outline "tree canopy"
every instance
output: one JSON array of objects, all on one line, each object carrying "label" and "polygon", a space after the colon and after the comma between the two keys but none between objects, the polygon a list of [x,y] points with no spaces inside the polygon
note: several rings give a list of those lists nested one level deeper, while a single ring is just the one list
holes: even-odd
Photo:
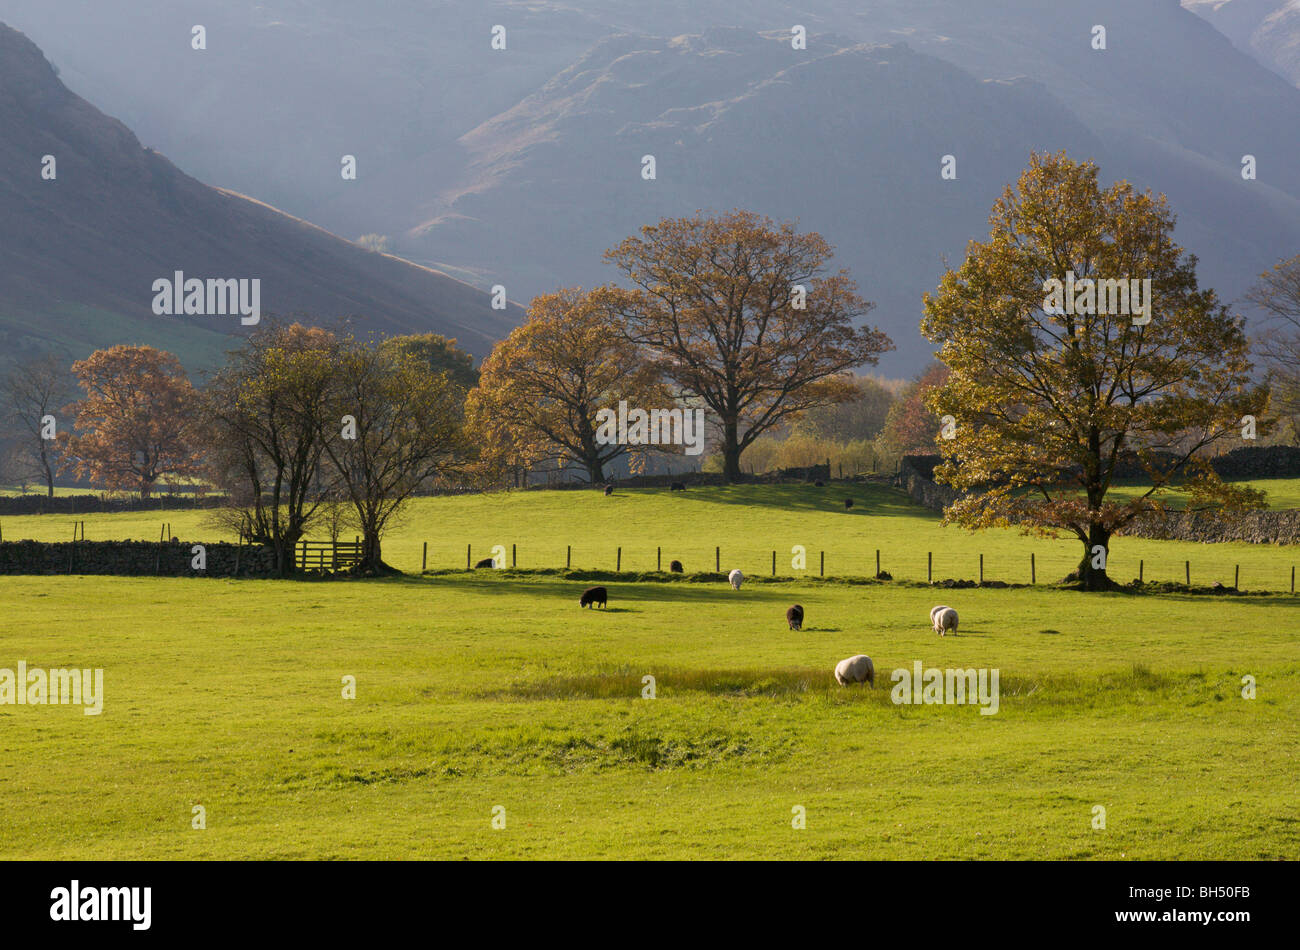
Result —
[{"label": "tree canopy", "polygon": [[[962,265],[945,273],[935,294],[926,294],[922,333],[940,346],[938,357],[952,370],[945,384],[930,391],[928,405],[935,414],[952,416],[954,438],[938,440],[945,459],[935,477],[969,493],[946,511],[948,519],[973,528],[1016,523],[1031,529],[1071,531],[1085,545],[1079,580],[1089,589],[1109,586],[1104,563],[1111,534],[1158,504],[1180,474],[1182,488],[1202,502],[1242,508],[1262,503],[1257,491],[1223,484],[1206,463],[1209,448],[1242,438],[1243,417],[1260,413],[1267,395],[1253,386],[1243,323],[1196,280],[1196,259],[1173,242],[1174,218],[1164,197],[1138,192],[1126,181],[1101,188],[1096,165],[1059,154],[1034,154],[1014,189],[1009,186],[991,210],[989,240],[970,242]],[[1120,463],[1138,463],[1150,479],[1151,488],[1128,501],[1107,500]],[[1142,280],[1149,280],[1148,313],[1134,313],[1132,296],[1144,294]],[[1128,292],[1128,313],[1119,299],[1120,281]]]}]

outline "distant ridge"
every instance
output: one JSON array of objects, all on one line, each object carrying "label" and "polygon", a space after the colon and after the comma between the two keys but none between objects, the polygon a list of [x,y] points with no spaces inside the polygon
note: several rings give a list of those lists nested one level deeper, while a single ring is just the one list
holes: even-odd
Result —
[{"label": "distant ridge", "polygon": [[[161,154],[143,146],[129,129],[68,90],[38,48],[22,34],[0,22],[0,310],[0,349],[9,354],[59,349],[76,358],[111,342],[147,343],[174,349],[188,364],[210,365],[243,329],[238,316],[154,316],[152,283],[177,271],[199,278],[260,279],[262,314],[305,314],[326,325],[347,319],[354,332],[390,334],[432,331],[457,338],[461,346],[480,357],[523,316],[519,307],[493,311],[487,293],[437,271],[389,255],[372,252],[255,199],[204,184],[183,173]],[[43,158],[54,156],[55,178],[42,178]]]}]

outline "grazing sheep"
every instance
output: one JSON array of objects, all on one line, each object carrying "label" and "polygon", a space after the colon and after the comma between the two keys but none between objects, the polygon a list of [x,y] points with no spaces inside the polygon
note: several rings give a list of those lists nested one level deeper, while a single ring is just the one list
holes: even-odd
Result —
[{"label": "grazing sheep", "polygon": [[841,685],[865,682],[874,688],[874,666],[870,657],[859,654],[843,660],[836,665],[834,672],[835,680]]},{"label": "grazing sheep", "polygon": [[816,487],[824,487],[824,482],[821,480],[816,480],[814,483]]},{"label": "grazing sheep", "polygon": [[614,490],[613,485],[606,485],[604,488],[604,495],[609,496],[613,494]]},{"label": "grazing sheep", "polygon": [[731,586],[734,590],[739,590],[744,579],[742,572],[738,569],[733,569],[728,575],[728,579]]},{"label": "grazing sheep", "polygon": [[801,629],[804,616],[804,611],[801,605],[796,604],[787,609],[786,616],[789,629],[795,631],[800,631]]},{"label": "grazing sheep", "polygon": [[670,488],[671,491],[685,491],[686,487],[684,483],[680,482],[672,482]]},{"label": "grazing sheep", "polygon": [[847,498],[844,500],[844,504],[846,511],[852,509],[854,502],[852,498]]},{"label": "grazing sheep", "polygon": [[670,564],[670,572],[679,573],[683,573],[684,569],[682,563],[678,560],[672,560]]},{"label": "grazing sheep", "polygon": [[598,586],[587,589],[580,598],[580,607],[590,607],[594,604],[598,604],[604,609],[607,605],[607,589],[602,586]]},{"label": "grazing sheep", "polygon": [[953,608],[945,606],[937,606],[931,610],[931,619],[934,630],[939,636],[944,636],[947,631],[957,632],[958,624],[958,614]]},{"label": "grazing sheep", "polygon": [[484,568],[495,568],[495,557],[487,557],[475,563],[475,569]]}]

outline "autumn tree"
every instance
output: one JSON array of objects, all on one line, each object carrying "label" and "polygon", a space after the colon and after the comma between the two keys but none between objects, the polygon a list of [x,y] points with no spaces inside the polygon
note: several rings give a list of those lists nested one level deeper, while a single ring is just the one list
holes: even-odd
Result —
[{"label": "autumn tree", "polygon": [[400,348],[348,339],[339,342],[328,414],[323,418],[320,436],[345,498],[352,507],[354,524],[362,532],[362,571],[381,573],[392,571],[382,560],[382,534],[417,490],[454,471],[464,454],[463,425],[463,392],[446,373],[432,374],[422,362]]},{"label": "autumn tree", "polygon": [[805,413],[794,427],[794,434],[838,442],[872,439],[879,435],[885,426],[897,398],[889,388],[871,377],[858,377],[850,381],[857,391],[845,402],[814,408]]},{"label": "autumn tree", "polygon": [[1280,262],[1271,270],[1261,275],[1258,282],[1247,295],[1247,299],[1261,308],[1269,319],[1259,336],[1258,345],[1269,371],[1271,386],[1270,411],[1286,420],[1293,444],[1300,444],[1300,254]]},{"label": "autumn tree", "polygon": [[454,338],[450,339],[435,333],[427,333],[387,337],[381,345],[407,353],[427,368],[433,374],[446,373],[454,383],[467,391],[477,385],[479,377],[471,354],[459,349]]},{"label": "autumn tree", "polygon": [[636,409],[669,408],[670,397],[656,382],[655,373],[634,344],[623,335],[599,296],[571,288],[533,298],[524,323],[498,344],[483,362],[479,387],[471,393],[469,414],[484,446],[503,446],[519,461],[530,466],[548,461],[579,465],[593,484],[604,480],[604,467],[629,451],[630,445],[601,439],[596,415],[602,408],[617,411],[621,399]]},{"label": "autumn tree", "polygon": [[853,326],[870,308],[845,271],[827,272],[832,249],[818,233],[799,234],[792,223],[774,224],[770,219],[740,210],[717,217],[696,216],[663,220],[608,251],[605,257],[619,268],[636,289],[607,288],[610,304],[624,319],[627,335],[648,351],[656,371],[683,397],[699,398],[715,416],[722,438],[723,473],[728,482],[741,478],[740,455],[761,433],[811,408],[850,400],[856,391],[846,372],[875,361],[893,345],[879,329]]},{"label": "autumn tree", "polygon": [[898,399],[891,407],[884,427],[883,440],[900,454],[918,451],[928,453],[935,452],[935,442],[941,431],[940,419],[927,407],[926,402],[931,391],[944,384],[949,374],[948,366],[935,362],[905,386]]},{"label": "autumn tree", "polygon": [[[1221,305],[1213,290],[1198,288],[1194,258],[1172,242],[1174,219],[1164,196],[1140,193],[1123,180],[1103,190],[1096,165],[1058,155],[1034,155],[1015,188],[1008,186],[991,211],[989,239],[969,243],[963,265],[944,274],[935,294],[926,294],[921,328],[952,372],[944,385],[930,392],[930,411],[956,419],[955,438],[940,443],[945,459],[935,477],[969,494],[947,509],[946,519],[974,529],[1012,523],[1045,533],[1070,532],[1084,545],[1078,575],[1083,589],[1111,587],[1105,559],[1113,533],[1155,507],[1177,479],[1192,501],[1239,508],[1261,504],[1259,493],[1221,483],[1204,459],[1211,446],[1240,436],[1243,416],[1260,412],[1267,394],[1252,388],[1248,344],[1240,321]],[[1119,465],[1136,462],[1152,484],[1129,501],[1107,500]]]},{"label": "autumn tree", "polygon": [[67,365],[51,354],[20,362],[13,366],[0,384],[0,398],[15,430],[14,445],[18,473],[25,480],[29,474],[37,474],[45,485],[49,497],[54,497],[54,481],[63,466],[62,452],[64,445],[57,437],[57,420],[55,415],[72,398],[73,393]]},{"label": "autumn tree", "polygon": [[75,434],[67,439],[67,452],[75,460],[77,475],[113,489],[138,489],[145,498],[161,475],[193,477],[201,473],[200,461],[192,444],[195,398],[193,388],[176,356],[149,346],[119,345],[96,352],[72,365],[72,371],[86,395],[67,409],[75,413]]},{"label": "autumn tree", "polygon": [[213,481],[227,490],[231,505],[219,514],[226,524],[255,542],[270,545],[276,553],[277,572],[283,576],[294,571],[294,552],[319,508],[328,501],[331,474],[325,464],[325,440],[333,431],[331,394],[337,378],[337,338],[329,331],[295,323],[291,325],[268,324],[253,332],[240,348],[232,352],[201,396],[201,432]]}]

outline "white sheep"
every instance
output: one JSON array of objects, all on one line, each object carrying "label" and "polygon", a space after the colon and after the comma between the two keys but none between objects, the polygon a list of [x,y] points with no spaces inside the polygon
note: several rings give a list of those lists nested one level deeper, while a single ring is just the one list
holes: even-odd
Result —
[{"label": "white sheep", "polygon": [[742,572],[738,569],[734,569],[728,574],[728,579],[732,588],[735,590],[739,590],[744,579]]},{"label": "white sheep", "polygon": [[874,666],[870,657],[859,654],[840,661],[835,667],[834,676],[837,682],[842,686],[851,683],[865,682],[874,687]]},{"label": "white sheep", "polygon": [[958,614],[953,608],[946,606],[937,606],[931,609],[930,616],[933,628],[938,635],[943,636],[948,631],[956,633],[958,626]]}]

